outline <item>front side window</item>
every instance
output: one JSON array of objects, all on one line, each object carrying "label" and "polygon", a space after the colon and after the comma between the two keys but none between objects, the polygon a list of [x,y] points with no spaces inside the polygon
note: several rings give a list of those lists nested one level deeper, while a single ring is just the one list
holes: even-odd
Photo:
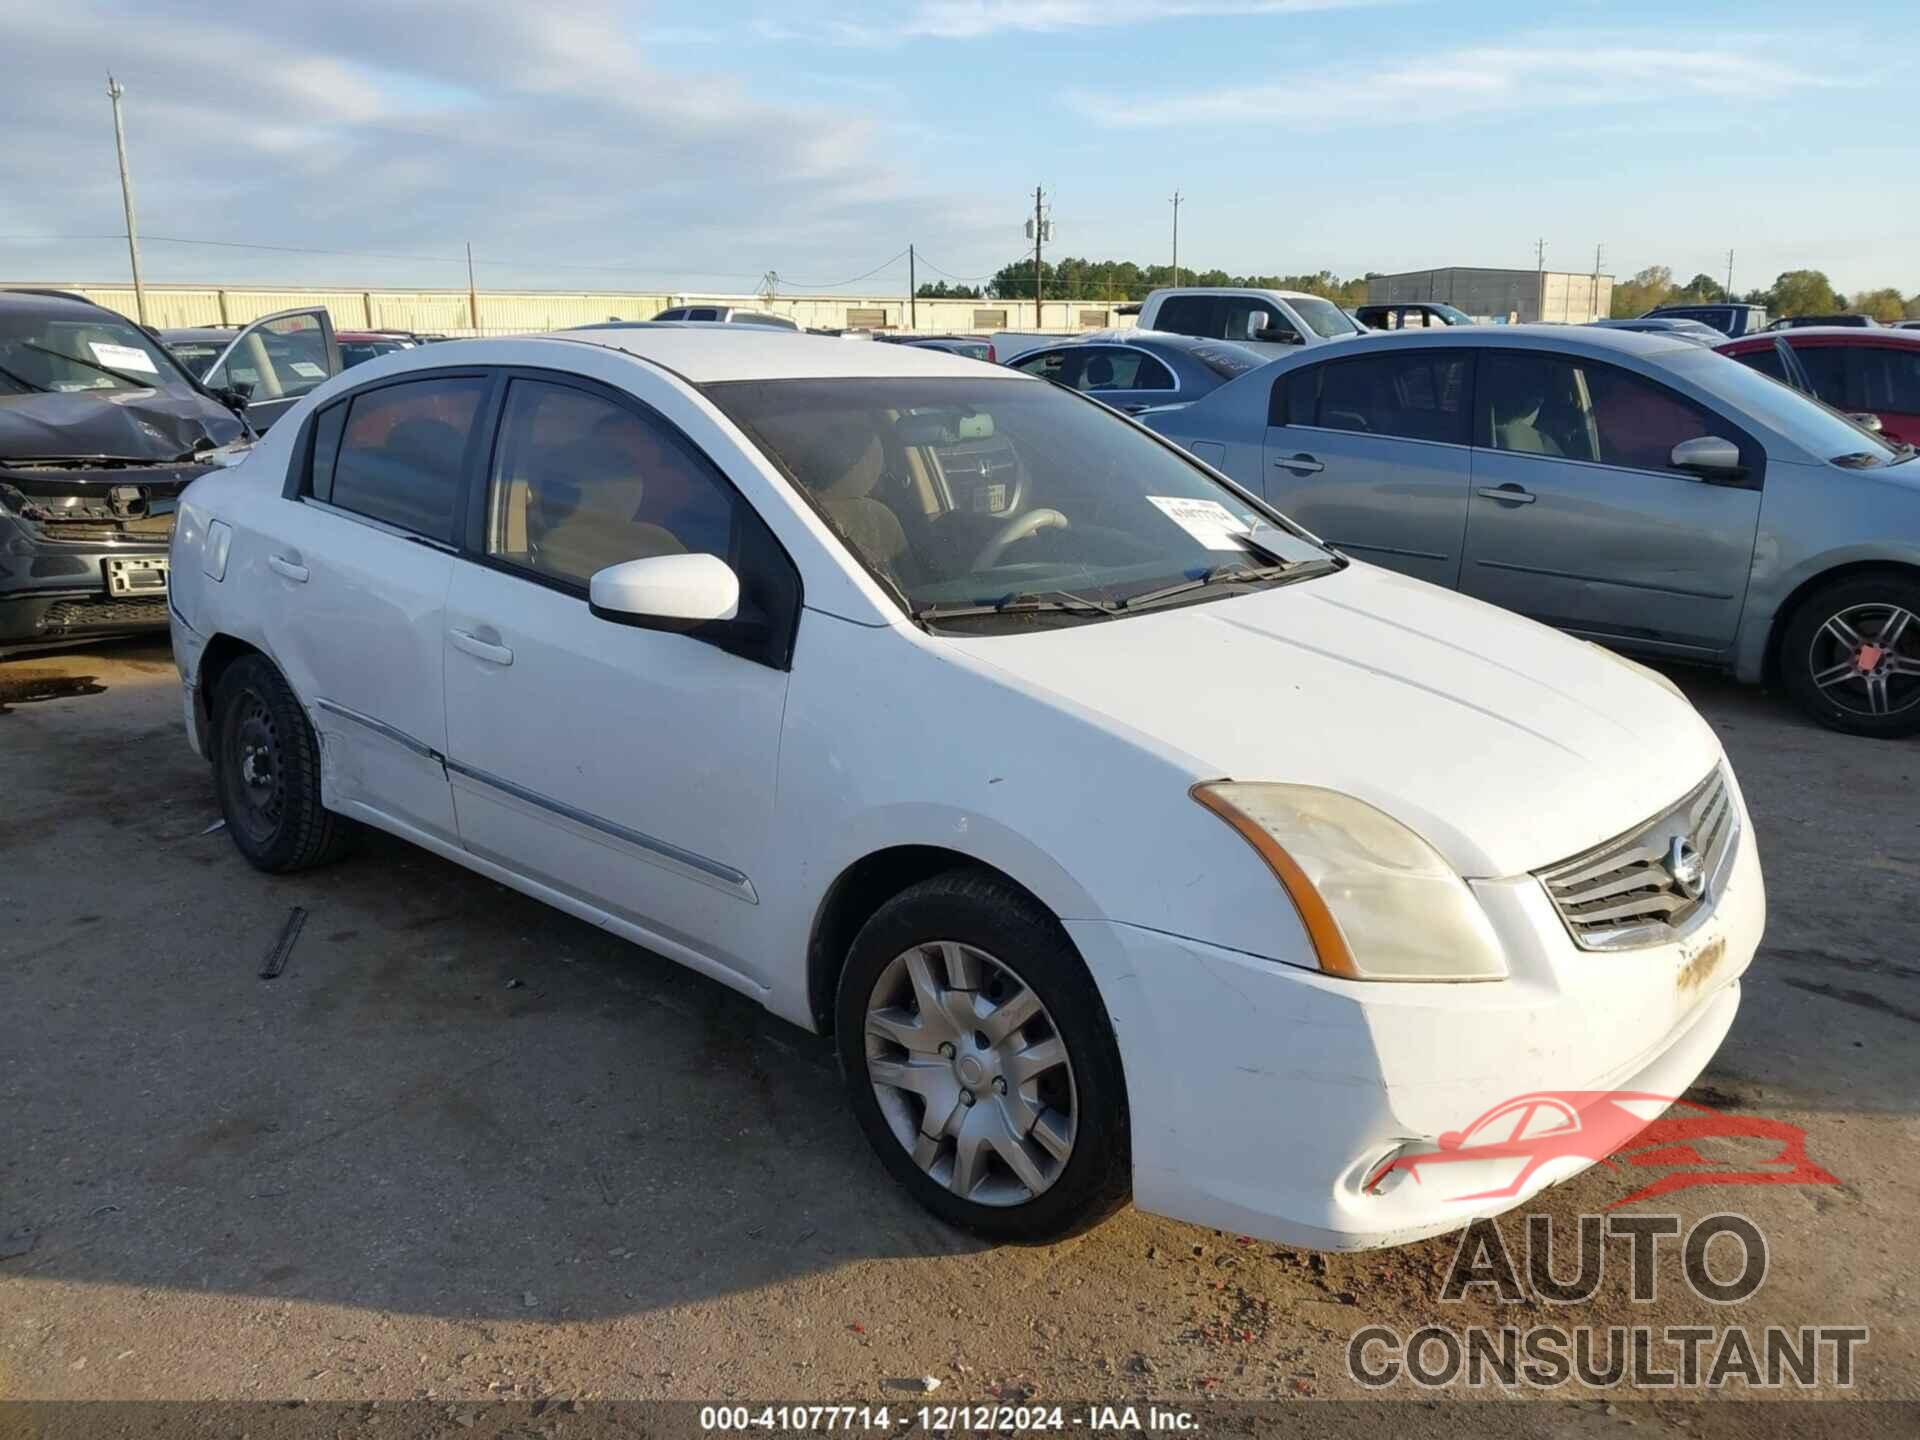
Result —
[{"label": "front side window", "polygon": [[1848,379],[1848,347],[1833,345],[1801,345],[1794,347],[1795,356],[1805,373],[1815,395],[1830,406],[1844,411],[1861,409],[1852,394]]},{"label": "front side window", "polygon": [[[1251,498],[1216,480],[1185,455],[1078,395],[1024,379],[897,378],[730,382],[705,385],[704,393],[734,420],[837,532],[861,564],[894,591],[909,613],[944,621],[936,608],[988,606],[978,624],[1074,623],[1116,613],[1113,606],[1226,570],[1238,573],[1266,562],[1238,538],[1256,526],[1274,527],[1298,579],[1340,563]],[[1187,598],[1206,599],[1234,590],[1211,584]],[[1030,596],[1024,616],[994,608]]]},{"label": "front side window", "polygon": [[687,319],[688,313],[685,308],[670,308],[659,312],[653,318],[658,321],[678,321]]},{"label": "front side window", "polygon": [[1791,384],[1783,361],[1776,348],[1770,345],[1763,348],[1741,353],[1731,357],[1746,367],[1782,383]]},{"label": "front side window", "polygon": [[317,420],[311,494],[327,503],[437,541],[453,543],[464,458],[487,387],[483,378],[463,376],[415,380],[364,391],[329,409]]},{"label": "front side window", "polygon": [[[1224,317],[1224,337],[1217,333],[1212,338],[1251,339],[1266,342],[1287,342],[1301,339],[1297,327],[1275,307],[1262,301],[1229,297],[1221,302],[1221,313]],[[1256,335],[1248,329],[1253,315],[1266,315],[1266,328]]]},{"label": "front side window", "polygon": [[1325,299],[1317,297],[1295,297],[1288,302],[1290,307],[1304,324],[1321,338],[1331,338],[1356,333],[1358,328],[1340,307]]},{"label": "front side window", "polygon": [[1881,346],[1862,347],[1855,351],[1859,409],[1871,412],[1885,411],[1900,414],[1920,414],[1920,348]]},{"label": "front side window", "polygon": [[1379,435],[1456,444],[1469,444],[1468,381],[1470,358],[1466,353],[1424,350],[1382,354],[1321,365],[1286,377],[1286,423]]},{"label": "front side window", "polygon": [[1690,439],[1716,435],[1742,445],[1743,437],[1712,413],[1644,378],[1611,366],[1539,352],[1488,352],[1482,363],[1478,403],[1491,449],[1655,471],[1669,471],[1673,446]]},{"label": "front side window", "polygon": [[665,426],[598,395],[563,385],[516,378],[509,386],[499,431],[489,495],[488,555],[585,587],[596,571],[631,560],[671,554],[704,553],[730,558],[738,503],[727,483]]}]

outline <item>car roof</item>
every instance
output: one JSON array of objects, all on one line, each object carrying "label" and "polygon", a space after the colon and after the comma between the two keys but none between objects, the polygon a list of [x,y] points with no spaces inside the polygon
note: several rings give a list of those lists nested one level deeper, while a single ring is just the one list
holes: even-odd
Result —
[{"label": "car roof", "polygon": [[1780,330],[1767,330],[1754,335],[1742,336],[1729,343],[1761,349],[1776,339],[1786,339],[1790,344],[1803,339],[1823,339],[1842,340],[1854,344],[1888,344],[1898,346],[1920,346],[1920,330],[1902,330],[1894,326],[1799,326]]},{"label": "car roof", "polygon": [[1600,358],[1612,354],[1646,355],[1698,353],[1703,347],[1670,331],[1640,331],[1580,324],[1520,324],[1435,327],[1371,333],[1341,340],[1337,347],[1310,346],[1282,360],[1310,359],[1316,361],[1368,352],[1375,349],[1396,350],[1419,346],[1488,348],[1499,347],[1553,349],[1586,353]]},{"label": "car roof", "polygon": [[[945,377],[979,379],[983,373],[978,361],[933,348],[902,345],[849,344],[837,337],[808,335],[770,328],[741,335],[741,327],[692,326],[588,327],[545,336],[524,337],[529,344],[554,345],[592,344],[632,355],[670,369],[694,384],[741,380],[816,378]],[[449,363],[440,354],[431,363]],[[1028,379],[1008,371],[1008,378]]]}]

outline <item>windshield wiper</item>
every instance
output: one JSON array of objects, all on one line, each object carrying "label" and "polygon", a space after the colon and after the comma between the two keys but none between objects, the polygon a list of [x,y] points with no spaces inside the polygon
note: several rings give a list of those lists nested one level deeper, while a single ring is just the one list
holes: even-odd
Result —
[{"label": "windshield wiper", "polygon": [[29,393],[52,393],[48,387],[40,385],[4,367],[0,367],[0,376],[15,384],[20,386]]},{"label": "windshield wiper", "polygon": [[997,601],[948,603],[929,605],[912,612],[914,619],[925,622],[974,616],[1050,612],[1088,613],[1109,616],[1119,613],[1119,606],[1062,590],[1040,592],[1017,592]]},{"label": "windshield wiper", "polygon": [[83,365],[105,374],[137,389],[160,389],[157,367],[153,381],[149,382],[95,361],[27,341],[20,341],[23,348],[34,350],[62,360]]},{"label": "windshield wiper", "polygon": [[1256,583],[1272,580],[1301,577],[1303,572],[1317,569],[1324,561],[1297,561],[1286,564],[1254,566],[1239,564],[1221,565],[1210,570],[1203,575],[1127,598],[1119,603],[1119,609],[1129,612],[1144,608],[1215,585],[1231,583]]}]

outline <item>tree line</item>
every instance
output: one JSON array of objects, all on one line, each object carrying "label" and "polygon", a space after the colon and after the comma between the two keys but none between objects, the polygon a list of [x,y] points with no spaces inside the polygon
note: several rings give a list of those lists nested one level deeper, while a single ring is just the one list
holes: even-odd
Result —
[{"label": "tree line", "polygon": [[[1906,318],[1920,318],[1920,291],[1906,296],[1893,287],[1863,290],[1850,297],[1836,291],[1824,272],[1807,268],[1782,272],[1770,287],[1733,295],[1709,275],[1699,273],[1684,285],[1676,285],[1670,267],[1655,265],[1613,285],[1611,315],[1622,318],[1641,315],[1657,305],[1735,301],[1764,305],[1773,316],[1851,312],[1864,313],[1884,323]],[[1142,300],[1152,290],[1177,284],[1172,266],[1066,257],[1039,267],[1044,296],[1049,299],[1121,302]],[[1344,280],[1330,271],[1287,275],[1235,275],[1219,269],[1198,270],[1181,267],[1177,283],[1189,286],[1282,289],[1319,295],[1347,308],[1365,302],[1367,282],[1381,271]],[[984,286],[969,286],[942,280],[918,286],[918,298],[1033,299],[1034,267],[1030,255],[1001,267]]]}]

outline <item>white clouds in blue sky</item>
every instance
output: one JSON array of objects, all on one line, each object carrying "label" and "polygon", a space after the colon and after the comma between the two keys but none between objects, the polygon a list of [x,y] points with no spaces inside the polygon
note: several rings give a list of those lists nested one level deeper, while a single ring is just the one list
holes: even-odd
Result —
[{"label": "white clouds in blue sky", "polygon": [[460,284],[453,260],[471,239],[489,284],[746,288],[768,268],[801,282],[856,275],[913,242],[954,274],[989,272],[1021,252],[1020,224],[1034,183],[1050,188],[1064,254],[1163,258],[1171,190],[1183,190],[1182,258],[1236,270],[1393,269],[1432,264],[1530,264],[1533,240],[1547,238],[1550,264],[1587,269],[1598,243],[1617,274],[1655,263],[1721,274],[1731,245],[1743,288],[1802,264],[1825,269],[1843,289],[1885,284],[1920,290],[1920,202],[1909,199],[1911,84],[1900,63],[1920,34],[1912,0],[1840,0],[1812,16],[1803,4],[1758,0],[1713,10],[1629,0],[1602,5],[1424,4],[1417,0],[911,0],[904,4],[574,0],[565,7],[445,0],[403,6],[354,0],[293,9],[1,1],[0,278],[83,279],[117,276],[123,260],[111,242],[23,238],[111,234],[120,220],[103,70],[123,79],[144,229],[154,235],[437,257],[414,262],[152,245],[154,277]]}]

